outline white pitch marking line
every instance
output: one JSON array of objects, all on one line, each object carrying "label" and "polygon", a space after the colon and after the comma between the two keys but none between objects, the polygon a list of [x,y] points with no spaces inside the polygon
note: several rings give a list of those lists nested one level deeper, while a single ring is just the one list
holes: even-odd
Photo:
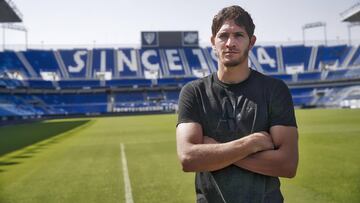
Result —
[{"label": "white pitch marking line", "polygon": [[125,147],[122,142],[120,145],[121,151],[121,155],[122,163],[123,173],[125,189],[125,199],[126,203],[134,203],[132,195],[131,186],[129,175],[128,171],[127,162],[125,151]]}]

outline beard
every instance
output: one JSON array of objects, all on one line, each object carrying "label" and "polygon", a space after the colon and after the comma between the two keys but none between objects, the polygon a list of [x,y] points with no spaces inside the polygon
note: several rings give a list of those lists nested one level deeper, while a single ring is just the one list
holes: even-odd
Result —
[{"label": "beard", "polygon": [[247,63],[248,56],[249,54],[249,50],[251,49],[247,48],[244,52],[238,59],[234,59],[229,61],[224,61],[223,63],[225,67],[235,67],[245,62]]},{"label": "beard", "polygon": [[223,65],[227,67],[231,68],[229,67],[234,67],[239,65],[245,62],[247,63],[247,61],[249,54],[250,49],[247,49],[243,52],[245,53],[238,58],[239,59],[235,59],[228,61],[224,61]]}]

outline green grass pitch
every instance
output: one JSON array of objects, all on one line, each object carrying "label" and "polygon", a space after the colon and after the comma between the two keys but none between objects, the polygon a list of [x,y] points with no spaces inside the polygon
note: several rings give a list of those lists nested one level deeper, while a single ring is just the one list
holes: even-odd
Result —
[{"label": "green grass pitch", "polygon": [[[4,127],[0,127],[0,202],[29,202],[125,202],[124,182],[120,146],[124,143],[130,181],[134,202],[195,202],[194,187],[194,174],[182,172],[176,154],[175,131],[176,115],[149,115],[141,116],[90,118],[54,120],[36,123]],[[316,110],[296,110],[299,132],[300,159],[297,176],[293,179],[281,179],[285,202],[360,202],[360,110],[329,110],[320,109]]]}]

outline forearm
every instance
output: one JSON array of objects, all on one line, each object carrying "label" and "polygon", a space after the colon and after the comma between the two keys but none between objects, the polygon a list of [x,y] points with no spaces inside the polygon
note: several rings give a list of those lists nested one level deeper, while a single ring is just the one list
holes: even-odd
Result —
[{"label": "forearm", "polygon": [[205,171],[213,171],[221,169],[230,165],[237,161],[246,157],[250,154],[254,153],[256,149],[250,144],[250,139],[241,139],[226,143],[208,144],[193,144],[187,147],[181,155],[180,159],[182,163],[183,169],[184,171],[189,172],[196,171],[194,172]]},{"label": "forearm", "polygon": [[212,171],[221,169],[228,166],[245,157],[256,152],[269,149],[273,149],[274,146],[269,135],[266,133],[254,133],[248,136],[239,139],[224,143],[219,143],[215,140],[202,134],[202,127],[197,123],[180,123],[177,128],[177,154],[184,171],[189,172]]},{"label": "forearm", "polygon": [[284,177],[291,178],[295,176],[297,168],[298,160],[298,156],[296,152],[292,154],[288,154],[284,152],[284,151],[280,149],[271,150],[259,152],[251,155],[241,160],[236,161],[234,164],[239,167],[258,173],[265,175],[271,176]]}]

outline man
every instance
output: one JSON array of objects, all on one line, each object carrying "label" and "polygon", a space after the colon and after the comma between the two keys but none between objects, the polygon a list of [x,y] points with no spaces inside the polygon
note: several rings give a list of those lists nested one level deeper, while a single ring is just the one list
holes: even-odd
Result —
[{"label": "man", "polygon": [[230,6],[221,10],[213,19],[211,43],[218,57],[218,71],[204,78],[191,82],[184,86],[180,94],[178,122],[176,131],[178,156],[185,172],[196,172],[195,184],[196,188],[197,202],[213,202],[217,203],[226,202],[284,202],[280,189],[280,182],[278,177],[286,177],[291,178],[295,176],[298,162],[298,135],[292,99],[287,86],[281,81],[264,75],[248,67],[248,53],[255,43],[254,30],[255,26],[249,14],[239,6]]}]

